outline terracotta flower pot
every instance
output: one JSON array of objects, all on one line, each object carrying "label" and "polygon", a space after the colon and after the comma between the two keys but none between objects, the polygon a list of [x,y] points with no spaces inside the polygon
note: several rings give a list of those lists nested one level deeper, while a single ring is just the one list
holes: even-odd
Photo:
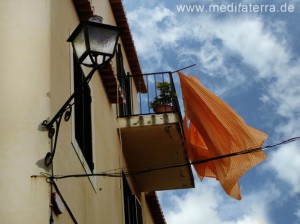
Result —
[{"label": "terracotta flower pot", "polygon": [[155,113],[172,112],[173,110],[173,106],[169,105],[156,105],[153,109]]}]

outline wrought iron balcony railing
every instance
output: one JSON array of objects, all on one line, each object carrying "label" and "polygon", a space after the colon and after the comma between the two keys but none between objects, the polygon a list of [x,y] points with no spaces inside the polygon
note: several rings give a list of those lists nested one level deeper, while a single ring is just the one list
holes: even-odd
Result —
[{"label": "wrought iron balcony railing", "polygon": [[125,117],[137,115],[143,115],[167,113],[178,113],[181,120],[181,113],[174,82],[172,75],[172,72],[163,72],[161,73],[151,73],[138,76],[146,85],[147,91],[146,93],[136,93],[132,86],[133,81],[133,77],[136,79],[138,77],[129,75],[118,78],[121,86],[124,97],[124,103],[119,104],[119,117]]}]

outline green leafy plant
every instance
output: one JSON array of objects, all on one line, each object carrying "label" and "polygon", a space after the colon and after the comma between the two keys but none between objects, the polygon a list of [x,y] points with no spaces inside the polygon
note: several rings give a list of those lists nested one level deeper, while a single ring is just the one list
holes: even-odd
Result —
[{"label": "green leafy plant", "polygon": [[156,85],[156,87],[159,93],[158,96],[154,97],[154,99],[150,104],[150,108],[151,108],[155,109],[157,106],[162,105],[172,105],[172,103],[174,99],[175,96],[176,98],[176,95],[174,91],[172,91],[171,84],[168,82],[158,82]]}]

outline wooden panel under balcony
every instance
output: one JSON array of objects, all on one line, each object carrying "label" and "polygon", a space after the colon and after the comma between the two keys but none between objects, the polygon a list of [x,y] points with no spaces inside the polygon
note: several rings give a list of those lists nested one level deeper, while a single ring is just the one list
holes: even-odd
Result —
[{"label": "wooden panel under balcony", "polygon": [[[194,182],[192,173],[187,154],[182,131],[180,124],[180,120],[177,113],[167,113],[163,114],[158,114],[138,115],[127,117],[119,118],[119,122],[122,136],[122,146],[129,168],[129,172],[133,172],[138,188],[142,191],[151,191],[175,189],[190,188],[194,187]],[[176,166],[179,164],[188,164],[183,166]]]}]

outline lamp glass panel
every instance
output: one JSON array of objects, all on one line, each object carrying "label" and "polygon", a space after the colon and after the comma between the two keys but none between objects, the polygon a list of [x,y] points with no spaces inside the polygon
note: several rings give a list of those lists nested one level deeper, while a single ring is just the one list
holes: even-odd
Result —
[{"label": "lamp glass panel", "polygon": [[90,50],[94,52],[97,52],[110,55],[110,56],[113,55],[118,35],[118,31],[116,30],[109,29],[96,26],[88,25],[88,29],[90,45]]},{"label": "lamp glass panel", "polygon": [[[104,61],[104,56],[102,55],[97,55],[95,60],[97,64],[102,64],[106,61]],[[107,58],[107,57],[106,56],[106,58]]]},{"label": "lamp glass panel", "polygon": [[88,66],[92,66],[93,64],[92,59],[91,61],[90,55],[86,55],[86,56],[82,62],[80,62],[84,65]]},{"label": "lamp glass panel", "polygon": [[[103,64],[106,61],[110,58],[106,57],[102,56],[104,55],[99,55],[91,53],[87,54],[81,63],[86,66],[91,67],[92,67]],[[105,61],[104,60],[105,58]]]},{"label": "lamp glass panel", "polygon": [[79,60],[86,51],[86,47],[84,34],[84,30],[82,29],[74,39],[73,44],[75,51],[76,54],[77,56]]}]

